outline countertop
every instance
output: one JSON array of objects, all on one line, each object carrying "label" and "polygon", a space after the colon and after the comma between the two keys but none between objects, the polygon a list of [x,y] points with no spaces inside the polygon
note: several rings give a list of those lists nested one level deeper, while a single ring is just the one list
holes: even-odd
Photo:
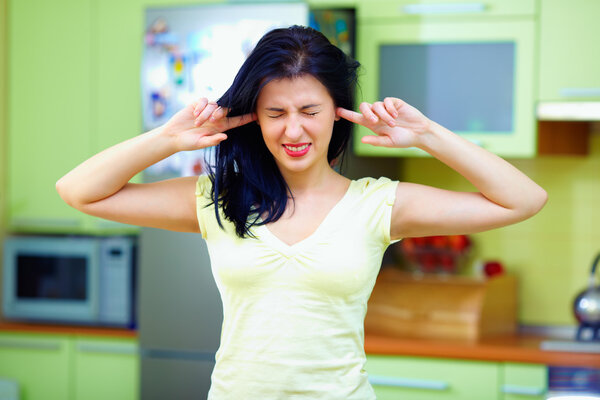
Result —
[{"label": "countertop", "polygon": [[[518,362],[562,366],[575,366],[600,368],[600,354],[541,350],[540,346],[542,342],[551,338],[540,336],[519,334],[494,336],[478,340],[454,340],[409,338],[380,336],[366,333],[365,338],[365,350],[367,354],[393,355],[490,361],[503,362]],[[130,329],[59,325],[48,325],[21,323],[0,320],[0,332],[10,332],[52,334],[80,335],[133,338],[138,337],[138,331]]]},{"label": "countertop", "polygon": [[590,353],[551,351],[544,350],[540,348],[542,342],[551,338],[539,336],[525,335],[502,335],[476,340],[452,340],[388,337],[365,334],[365,350],[367,354],[395,355],[462,359],[488,361],[533,363],[560,366],[572,366],[600,368],[600,354]]},{"label": "countertop", "polygon": [[40,324],[15,322],[0,320],[0,332],[30,333],[51,334],[78,335],[101,336],[111,337],[134,338],[138,337],[138,331],[131,329],[108,328],[92,326],[83,326]]}]

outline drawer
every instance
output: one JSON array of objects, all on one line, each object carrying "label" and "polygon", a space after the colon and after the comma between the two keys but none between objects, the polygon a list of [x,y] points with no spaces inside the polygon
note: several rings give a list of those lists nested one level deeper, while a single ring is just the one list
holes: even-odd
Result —
[{"label": "drawer", "polygon": [[536,12],[536,2],[532,0],[489,0],[468,2],[453,0],[416,0],[412,1],[406,0],[378,0],[370,2],[357,2],[357,15],[358,19],[381,18],[409,18],[418,19],[426,17],[460,17],[471,16],[475,17],[486,16],[533,16]]},{"label": "drawer", "polygon": [[520,363],[504,363],[501,367],[501,382],[500,390],[503,396],[501,400],[544,400],[548,385],[547,376],[547,367],[544,365]]},{"label": "drawer", "polygon": [[438,359],[392,356],[368,356],[366,366],[370,381],[379,400],[406,399],[417,400],[499,400],[499,363],[488,362]]}]

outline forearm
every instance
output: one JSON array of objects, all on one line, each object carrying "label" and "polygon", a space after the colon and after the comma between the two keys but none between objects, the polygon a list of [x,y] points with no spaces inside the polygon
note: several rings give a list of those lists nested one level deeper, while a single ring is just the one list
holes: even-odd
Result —
[{"label": "forearm", "polygon": [[160,127],[113,146],[95,155],[72,170],[60,179],[56,184],[57,190],[62,198],[69,204],[76,207],[97,201],[108,197],[117,192],[130,181],[132,177],[149,166],[167,157],[176,151],[170,138],[162,133]]},{"label": "forearm", "polygon": [[546,203],[547,193],[538,185],[512,165],[501,158],[462,138],[433,121],[428,133],[422,136],[419,147],[450,167],[470,181],[486,198],[503,207],[513,210],[526,216],[534,214]]}]

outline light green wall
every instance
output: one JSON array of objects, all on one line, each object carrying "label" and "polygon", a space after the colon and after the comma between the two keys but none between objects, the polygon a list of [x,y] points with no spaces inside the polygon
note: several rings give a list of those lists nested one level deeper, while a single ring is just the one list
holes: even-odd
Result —
[{"label": "light green wall", "polygon": [[[7,88],[6,59],[7,47],[6,49],[7,13],[7,0],[0,0],[0,261],[2,258],[2,246],[5,229],[5,215],[6,183],[5,179],[6,163],[6,155],[5,151],[6,147],[6,118],[7,114],[6,109],[7,104],[6,101]],[[2,271],[1,262],[0,264],[0,275]],[[0,296],[2,294],[0,285]]]},{"label": "light green wall", "polygon": [[[519,319],[521,323],[531,325],[570,325],[575,323],[571,310],[572,299],[587,285],[590,267],[594,257],[600,249],[600,124],[595,124],[591,138],[591,154],[586,157],[542,157],[526,160],[508,160],[545,188],[549,195],[548,203],[542,211],[531,219],[512,226],[474,235],[477,256],[485,260],[496,259],[502,261],[508,270],[518,275],[520,300]],[[405,159],[400,167],[403,180],[457,190],[475,190],[468,182],[435,159]]]},{"label": "light green wall", "polygon": [[[600,125],[597,125],[592,140],[592,155],[583,158],[560,157],[545,157],[528,160],[518,160],[513,163],[541,184],[549,193],[549,201],[544,210],[531,220],[509,227],[475,235],[478,255],[485,259],[498,259],[519,276],[521,301],[520,319],[523,324],[572,324],[570,305],[574,296],[585,284],[591,261],[596,252],[600,250],[600,172]],[[463,179],[434,159],[368,159],[349,156],[348,173],[352,177],[385,175],[395,178],[399,169],[402,179],[452,189],[472,189]],[[0,238],[4,234],[6,173],[6,96],[7,92],[6,65],[6,14],[7,0],[0,0]],[[164,4],[166,0],[130,0],[127,10],[136,9],[142,19],[143,4]],[[116,0],[104,4],[99,11],[108,14],[124,5]],[[139,125],[139,116],[134,116],[127,122],[133,128]],[[128,97],[137,98],[134,94],[128,92]],[[131,86],[138,87],[139,83],[135,81]]]}]

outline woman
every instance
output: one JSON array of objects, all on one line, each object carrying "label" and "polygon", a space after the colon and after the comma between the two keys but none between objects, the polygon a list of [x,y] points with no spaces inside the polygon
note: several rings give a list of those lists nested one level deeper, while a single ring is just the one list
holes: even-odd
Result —
[{"label": "woman", "polygon": [[[398,98],[388,98],[372,104],[362,102],[359,112],[350,111],[357,66],[319,33],[309,28],[293,27],[275,30],[264,36],[241,68],[231,87],[216,104],[201,99],[182,110],[163,126],[101,152],[74,169],[57,182],[57,189],[65,201],[83,212],[124,223],[202,234],[208,245],[213,272],[223,300],[224,320],[209,399],[375,399],[364,368],[363,323],[366,307],[386,246],[400,238],[477,232],[521,221],[537,213],[547,200],[545,191],[508,163],[438,125]],[[456,192],[380,178],[351,181],[331,168],[346,148],[351,123],[362,124],[376,133],[361,140],[374,146],[421,148],[463,175],[480,191],[476,193]],[[217,146],[215,167],[208,176],[179,178],[148,184],[127,183],[136,173],[176,152]]]}]

